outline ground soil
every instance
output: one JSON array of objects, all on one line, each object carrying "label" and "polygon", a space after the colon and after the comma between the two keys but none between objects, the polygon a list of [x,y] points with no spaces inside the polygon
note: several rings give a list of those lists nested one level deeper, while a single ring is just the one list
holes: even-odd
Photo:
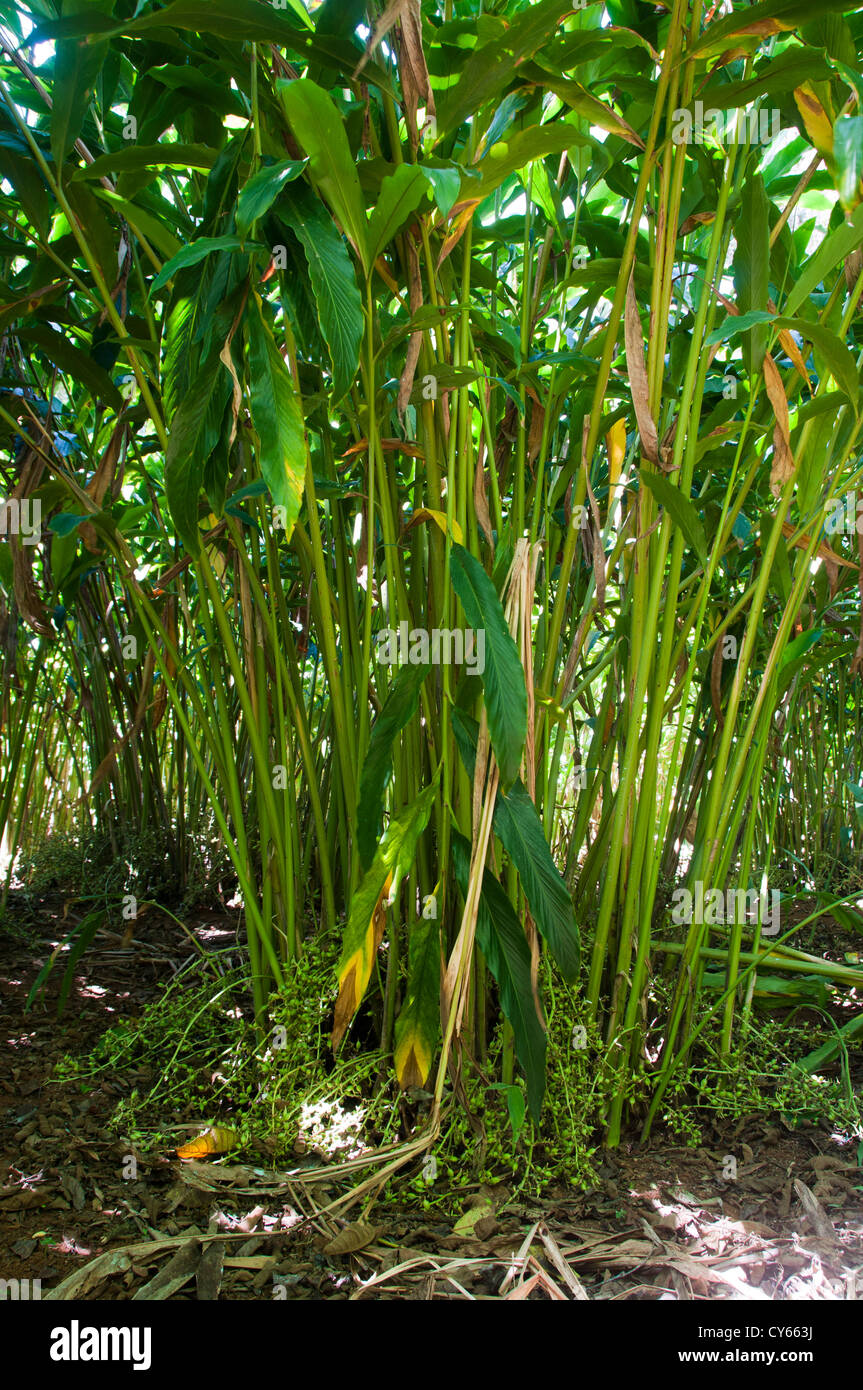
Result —
[{"label": "ground soil", "polygon": [[[586,1193],[560,1182],[540,1200],[516,1200],[504,1183],[473,1193],[474,1213],[456,1223],[411,1206],[377,1205],[363,1215],[326,1212],[347,1184],[307,1183],[300,1169],[275,1174],[255,1163],[185,1163],[165,1151],[140,1157],[137,1176],[130,1178],[124,1146],[108,1128],[109,1116],[135,1077],[107,1075],[87,1094],[52,1080],[53,1067],[63,1055],[84,1056],[118,1017],[135,1017],[192,952],[189,938],[175,922],[154,913],[137,927],[134,938],[101,932],[78,964],[68,1007],[58,1022],[56,1002],[63,970],[56,969],[30,1013],[23,1009],[34,978],[65,932],[62,901],[44,900],[22,930],[0,934],[0,1277],[40,1280],[42,1293],[77,1299],[192,1299],[443,1298],[580,1299],[863,1299],[863,1175],[855,1145],[814,1127],[795,1131],[763,1117],[710,1127],[704,1145],[692,1149],[657,1133],[644,1147],[630,1141],[601,1157],[598,1186]],[[237,935],[237,916],[200,914],[186,924],[205,948],[230,945]]]}]

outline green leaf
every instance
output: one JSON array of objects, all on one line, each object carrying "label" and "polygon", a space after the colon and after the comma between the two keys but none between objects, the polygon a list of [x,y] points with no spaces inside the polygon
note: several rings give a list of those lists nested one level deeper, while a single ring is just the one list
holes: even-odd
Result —
[{"label": "green leaf", "polygon": [[[830,914],[847,932],[863,934],[863,916],[859,911],[847,904],[835,904],[830,907]],[[858,788],[858,800],[863,802],[863,795]],[[861,1025],[863,1025],[863,1014],[860,1018]]]},{"label": "green leaf", "polygon": [[409,872],[413,864],[418,840],[428,822],[438,789],[438,776],[408,807],[391,819],[378,846],[372,863],[352,896],[349,917],[343,944],[342,964],[348,959],[363,939],[375,906],[388,877],[400,878]]},{"label": "green leaf", "polygon": [[[545,1085],[547,1037],[534,1000],[531,972],[531,954],[524,931],[503,888],[489,870],[484,870],[476,929],[477,941],[499,989],[502,1010],[513,1029],[516,1053],[527,1080],[529,1109],[535,1120],[539,1119]],[[464,837],[453,829],[452,844],[453,866],[463,898],[467,892],[470,864],[470,844]]]},{"label": "green leaf", "polygon": [[481,565],[463,546],[453,543],[451,555],[451,579],[468,621],[478,634],[484,631],[485,653],[485,670],[481,674],[484,690],[489,733],[500,773],[501,787],[505,790],[512,786],[518,774],[525,742],[527,722],[527,699],[523,669],[516,645],[509,630],[501,603],[490,579]]},{"label": "green leaf", "polygon": [[[824,1043],[815,1050],[797,1061],[797,1066],[807,1073],[819,1072],[841,1051],[845,1052],[845,1044],[863,1031],[863,1014],[859,1014],[841,1027]],[[863,1143],[857,1148],[858,1164],[863,1164]]]},{"label": "green leaf", "polygon": [[195,265],[213,253],[219,251],[248,251],[257,250],[265,252],[266,248],[254,242],[248,242],[234,234],[214,237],[200,237],[184,247],[166,263],[151,285],[150,291],[151,295],[160,289],[182,269]]},{"label": "green leaf", "polygon": [[210,357],[211,349],[204,346],[205,339],[211,344],[218,341],[220,350],[243,307],[247,292],[246,282],[240,282],[226,298],[222,298],[215,313],[208,309],[212,287],[209,264],[203,274],[191,269],[178,272],[163,333],[164,345],[161,390],[168,424],[182,400],[186,397],[202,360]]},{"label": "green leaf", "polygon": [[494,827],[505,849],[515,864],[536,925],[549,947],[567,983],[575,983],[580,965],[580,938],[569,891],[552,858],[536,807],[519,779],[508,795],[498,794],[494,816]]},{"label": "green leaf", "polygon": [[446,217],[458,199],[462,181],[462,172],[456,164],[436,165],[425,161],[420,167],[431,185],[435,202],[442,215]]},{"label": "green leaf", "polygon": [[[58,169],[79,136],[87,107],[108,49],[108,43],[104,40],[89,44],[84,38],[58,39],[54,61],[53,106],[51,121],[51,151]],[[67,0],[63,13],[68,16],[96,10],[102,0]]]},{"label": "green leaf", "polygon": [[396,233],[429,194],[431,190],[425,170],[416,165],[400,164],[394,172],[383,179],[378,200],[368,224],[367,241],[369,249],[368,263],[371,267]]},{"label": "green leaf", "polygon": [[434,1054],[440,1035],[440,992],[441,970],[440,930],[436,919],[421,920],[411,929],[409,944],[409,970],[405,999],[395,1026],[394,1063],[399,1084],[404,1089],[410,1086],[424,1086],[431,1070]]},{"label": "green leaf", "polygon": [[151,80],[180,93],[180,100],[185,100],[188,94],[193,94],[199,104],[219,113],[243,117],[247,112],[235,88],[208,76],[201,68],[190,63],[164,63],[157,66],[149,66],[147,75]]},{"label": "green leaf", "polygon": [[838,190],[843,207],[847,210],[855,208],[861,201],[861,182],[863,178],[863,116],[840,116],[835,122],[833,135],[834,139],[833,152],[836,171],[838,178]]},{"label": "green leaf", "polygon": [[330,207],[353,246],[366,272],[369,268],[365,209],[358,177],[345,130],[343,119],[329,94],[308,78],[278,83],[282,102],[296,139],[309,156],[309,168],[312,180]]},{"label": "green leaf", "polygon": [[22,155],[1,144],[3,177],[11,183],[29,220],[44,234],[44,240],[48,241],[48,231],[54,206],[53,198],[49,193],[40,171],[28,151],[26,155]]},{"label": "green leaf", "polygon": [[165,406],[166,422],[170,422],[186,393],[197,370],[200,357],[200,345],[196,340],[196,330],[201,319],[204,284],[202,275],[181,277],[174,289],[163,331],[164,348],[161,379],[162,398]]},{"label": "green leaf", "polygon": [[808,339],[822,356],[837,385],[847,394],[856,416],[858,410],[859,378],[855,360],[851,352],[842,340],[823,324],[811,322],[807,319],[796,319],[783,316],[775,320],[775,327],[797,332],[806,340]]},{"label": "green leaf", "polygon": [[663,475],[649,472],[645,469],[640,472],[641,483],[646,486],[660,504],[671,516],[675,523],[681,530],[703,565],[707,565],[708,557],[707,542],[699,514],[693,502],[688,498]]},{"label": "green leaf", "polygon": [[799,634],[787,643],[782,653],[778,668],[780,673],[791,663],[803,657],[814,644],[819,641],[823,634],[823,628],[817,627],[805,631]]},{"label": "green leaf", "polygon": [[850,780],[846,780],[846,786],[851,793],[853,798],[858,825],[863,830],[863,787]]},{"label": "green leaf", "polygon": [[[307,62],[326,63],[348,73],[352,72],[362,54],[355,44],[329,35],[298,28],[272,4],[262,0],[176,0],[173,4],[129,22],[119,31],[128,34],[144,33],[150,30],[180,29],[220,36],[235,45],[244,41],[275,44],[301,56]],[[393,95],[392,85],[387,74],[377,62],[369,61],[363,70],[363,80],[376,85],[383,91]],[[300,4],[300,0],[291,0],[292,7]]]},{"label": "green leaf", "polygon": [[[742,315],[755,311],[766,311],[769,292],[769,243],[768,202],[761,175],[751,173],[745,182],[741,198],[741,206],[735,226],[736,249],[733,261],[733,269],[737,303]],[[765,325],[755,322],[743,344],[744,365],[748,375],[760,372],[767,345],[768,331]]]},{"label": "green leaf", "polygon": [[564,16],[573,9],[565,0],[540,0],[511,20],[506,30],[485,43],[477,44],[464,66],[456,84],[448,89],[437,104],[440,132],[455,133],[460,125],[506,88],[516,76],[518,67],[548,41]]},{"label": "green leaf", "polygon": [[[73,982],[76,965],[81,956],[94,939],[96,933],[105,920],[105,912],[102,908],[93,910],[82,919],[67,936],[62,944],[71,947],[65,969],[57,1004],[57,1017],[61,1018]],[[34,1001],[45,984],[56,962],[59,953],[53,953],[39,972],[29,992],[24,1008],[25,1012],[29,1011]]]},{"label": "green leaf", "polygon": [[561,119],[544,126],[537,126],[508,134],[506,140],[495,142],[477,165],[481,178],[476,184],[465,181],[463,192],[465,197],[485,198],[511,173],[523,170],[530,164],[552,154],[560,154],[574,146],[593,147],[596,142]]},{"label": "green leaf", "polygon": [[[535,806],[519,778],[508,796],[498,792],[493,819],[495,831],[516,867],[534,919],[540,932],[547,943],[567,983],[573,983],[577,977],[580,964],[580,934],[575,920],[570,893],[552,858]],[[456,707],[452,714],[452,726],[459,750],[469,774],[473,777],[479,724]]]},{"label": "green leaf", "polygon": [[605,102],[593,95],[580,83],[561,76],[543,64],[538,62],[522,64],[519,69],[519,76],[534,83],[542,91],[550,90],[566,104],[576,116],[589,123],[642,148],[644,142],[634,129]]},{"label": "green leaf", "polygon": [[251,403],[252,420],[260,440],[260,468],[275,505],[285,508],[285,539],[290,538],[301,508],[305,481],[306,451],[303,415],[291,375],[262,316],[260,300],[256,294],[256,311],[249,316]]},{"label": "green leaf", "polygon": [[46,325],[36,325],[18,331],[18,335],[25,343],[31,343],[45,353],[49,360],[86,388],[96,403],[108,404],[116,411],[123,409],[123,397],[108,374],[86,353],[74,345],[66,335],[57,332]]},{"label": "green leaf", "polygon": [[94,195],[107,203],[124,217],[136,235],[144,237],[166,259],[176,255],[181,248],[181,243],[163,222],[151,212],[98,185],[93,190]]},{"label": "green leaf", "polygon": [[[830,993],[824,980],[818,976],[795,976],[791,978],[758,973],[752,997],[769,999],[773,1007],[788,1006],[806,1001],[824,1007],[829,1003]],[[727,987],[727,975],[723,972],[705,972],[702,981],[703,987],[711,990],[724,991]]]},{"label": "green leaf", "polygon": [[90,520],[89,514],[59,513],[50,519],[48,526],[58,537],[65,538],[75,532],[80,524]]},{"label": "green leaf", "polygon": [[503,1091],[506,1097],[507,1107],[513,1139],[513,1143],[517,1144],[522,1132],[526,1115],[524,1096],[520,1088],[516,1085],[501,1083],[493,1083],[490,1089]]},{"label": "green leaf", "polygon": [[281,210],[302,244],[306,258],[320,327],[331,359],[333,378],[331,404],[337,405],[349,390],[356,376],[364,328],[362,301],[353,266],[344,241],[330,216],[308,188],[297,186]]},{"label": "green leaf", "polygon": [[77,927],[58,996],[57,1007],[57,1019],[63,1014],[74,979],[77,962],[92,942],[97,932],[104,922],[106,914],[104,909],[98,908],[87,915]]},{"label": "green leaf", "polygon": [[729,315],[704,339],[705,346],[709,346],[729,340],[747,331],[755,325],[773,322],[777,316],[767,310],[751,310],[744,314]]},{"label": "green leaf", "polygon": [[337,974],[340,989],[336,1015],[336,1029],[340,1038],[359,1005],[367,987],[373,964],[375,911],[388,880],[398,881],[410,871],[415,857],[417,843],[427,824],[438,792],[439,770],[432,783],[407,807],[391,820],[378,846],[374,859],[352,896]]},{"label": "green leaf", "polygon": [[176,529],[186,548],[195,556],[200,553],[200,536],[198,526],[198,503],[206,460],[214,442],[211,438],[209,414],[222,364],[214,356],[200,371],[187,395],[177,409],[171,425],[165,463],[165,484],[169,510]]},{"label": "green leaf", "polygon": [[811,258],[806,261],[799,277],[789,293],[784,306],[786,315],[793,316],[820,284],[825,283],[830,272],[863,242],[863,204],[854,213],[825,237]]},{"label": "green leaf", "polygon": [[776,95],[782,98],[806,81],[830,81],[831,73],[828,64],[810,49],[796,46],[787,50],[771,61],[760,64],[758,71],[750,77],[734,81],[712,80],[699,94],[707,118],[708,108],[719,107],[723,113],[732,108],[744,107],[766,95]]},{"label": "green leaf", "polygon": [[[725,47],[729,37],[749,33],[771,33],[771,28],[765,26],[767,21],[777,21],[774,28],[793,29],[810,21],[814,13],[811,0],[761,0],[761,3],[736,9],[726,17],[706,26],[702,34],[689,47],[689,53]],[[821,15],[831,12],[849,10],[848,0],[820,0],[817,12]]]},{"label": "green leaf", "polygon": [[307,161],[286,160],[262,169],[247,183],[239,194],[236,221],[238,233],[244,237],[255,222],[264,216],[287,183],[298,177],[306,167]]},{"label": "green leaf", "polygon": [[421,687],[430,667],[421,665],[407,665],[400,668],[393,681],[384,704],[372,728],[369,745],[361,776],[357,812],[357,841],[363,867],[367,868],[373,859],[380,830],[383,795],[392,773],[392,751],[396,739],[417,712]]},{"label": "green leaf", "polygon": [[209,170],[215,165],[220,152],[202,144],[159,143],[146,145],[133,145],[101,155],[94,160],[92,164],[79,167],[73,176],[74,181],[97,179],[107,175],[132,171],[169,169],[186,170],[192,169]]}]

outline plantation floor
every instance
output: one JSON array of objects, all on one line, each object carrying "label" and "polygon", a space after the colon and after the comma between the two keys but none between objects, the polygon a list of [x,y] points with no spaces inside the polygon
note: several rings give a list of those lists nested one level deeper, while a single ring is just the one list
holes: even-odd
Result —
[{"label": "plantation floor", "polygon": [[[631,1143],[601,1159],[599,1186],[587,1193],[559,1183],[540,1202],[514,1196],[504,1184],[473,1192],[480,1215],[471,1232],[417,1206],[378,1203],[342,1241],[363,1246],[349,1255],[325,1249],[346,1224],[319,1212],[346,1189],[244,1165],[182,1163],[164,1151],[139,1160],[137,1177],[124,1176],[125,1147],[106,1130],[107,1117],[136,1078],[106,1075],[88,1094],[50,1081],[53,1066],[64,1054],[84,1055],[117,1017],[137,1013],[192,950],[188,938],[168,919],[149,917],[130,943],[103,933],[80,961],[67,1012],[58,1024],[54,1010],[62,971],[54,971],[43,998],[25,1015],[23,1005],[39,968],[63,934],[59,908],[45,904],[36,928],[37,960],[30,939],[0,936],[0,1228],[1,1276],[42,1280],[42,1297],[66,1281],[66,1298],[129,1299],[149,1284],[145,1297],[188,1299],[450,1298],[578,1299],[863,1299],[863,1177],[854,1149],[815,1129],[793,1131],[758,1117],[736,1125],[709,1125],[706,1146],[690,1149],[658,1135],[643,1149]],[[230,945],[236,930],[234,919],[201,917],[190,924],[204,947]]]}]

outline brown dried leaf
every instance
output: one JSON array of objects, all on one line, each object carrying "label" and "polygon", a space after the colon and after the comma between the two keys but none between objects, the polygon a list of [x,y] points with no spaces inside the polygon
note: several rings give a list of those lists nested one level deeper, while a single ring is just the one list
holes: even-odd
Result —
[{"label": "brown dried leaf", "polygon": [[543,433],[545,414],[544,407],[536,403],[532,403],[530,413],[530,421],[528,434],[527,449],[528,463],[532,469],[539,455]]},{"label": "brown dried leaf", "polygon": [[451,211],[452,227],[444,242],[435,267],[439,270],[443,262],[452,251],[466,231],[480,200],[477,199],[456,205]]},{"label": "brown dried leaf", "polygon": [[696,226],[709,224],[715,219],[715,212],[702,212],[692,214],[681,224],[678,230],[678,237],[682,237],[687,235],[694,230]]},{"label": "brown dried leaf", "polygon": [[349,1225],[333,1239],[323,1247],[323,1254],[339,1256],[354,1253],[370,1245],[379,1235],[381,1228],[362,1221],[358,1221]]},{"label": "brown dried leaf", "polygon": [[199,1240],[192,1238],[185,1243],[156,1275],[133,1295],[132,1301],[164,1301],[169,1299],[195,1275],[200,1261],[201,1253],[201,1245]]},{"label": "brown dried leaf", "polygon": [[400,26],[400,33],[395,43],[398,56],[398,65],[412,143],[415,149],[419,139],[416,127],[416,115],[419,104],[425,104],[428,119],[436,116],[434,99],[422,46],[422,25],[420,0],[391,0],[377,21],[365,53],[354,73],[354,78],[360,74],[370,55],[397,22]]},{"label": "brown dried leaf", "polygon": [[8,539],[13,559],[13,587],[16,604],[21,615],[31,628],[41,636],[54,636],[54,631],[47,609],[37,591],[32,571],[32,547],[23,547],[17,536],[10,535]]},{"label": "brown dried leaf", "polygon": [[834,1245],[839,1242],[833,1225],[813,1193],[803,1181],[795,1178],[793,1182],[794,1189],[799,1199],[805,1213],[817,1235],[821,1239]]},{"label": "brown dried leaf", "polygon": [[[410,335],[407,349],[405,366],[401,376],[397,401],[398,416],[403,417],[412,393],[416,369],[422,346],[422,332],[418,331]],[[412,316],[416,314],[423,304],[421,276],[418,252],[411,238],[407,238],[409,285],[409,299]]]},{"label": "brown dried leaf", "polygon": [[765,353],[763,368],[765,383],[776,421],[773,438],[774,448],[774,455],[770,478],[771,491],[774,497],[779,497],[785,485],[794,473],[794,461],[790,443],[790,426],[788,406],[781,376],[770,354]]},{"label": "brown dried leaf", "polygon": [[584,464],[586,489],[590,505],[593,527],[591,535],[591,555],[596,589],[597,609],[600,613],[604,611],[606,590],[606,559],[602,545],[600,513],[585,465]]},{"label": "brown dried leaf", "polygon": [[658,435],[657,429],[650,410],[648,381],[645,360],[641,324],[634,286],[634,267],[627,288],[624,326],[626,359],[632,397],[641,443],[643,456],[655,463],[659,463]]},{"label": "brown dried leaf", "polygon": [[231,352],[232,333],[227,339],[219,355],[219,359],[229,372],[231,376],[233,385],[232,392],[232,418],[231,429],[228,441],[228,449],[233,445],[237,432],[237,422],[242,403],[242,389]]},{"label": "brown dried leaf", "polygon": [[87,494],[97,505],[101,506],[108,489],[114,494],[115,474],[126,426],[125,419],[121,417],[117,421],[95,473],[85,489]]},{"label": "brown dried leaf", "polygon": [[205,1248],[196,1271],[196,1293],[198,1301],[216,1301],[219,1296],[225,1259],[225,1241],[213,1240]]},{"label": "brown dried leaf", "polygon": [[493,531],[487,497],[485,470],[483,466],[483,450],[481,449],[478,455],[475,471],[474,486],[474,505],[479,524],[490,546],[494,546]]}]

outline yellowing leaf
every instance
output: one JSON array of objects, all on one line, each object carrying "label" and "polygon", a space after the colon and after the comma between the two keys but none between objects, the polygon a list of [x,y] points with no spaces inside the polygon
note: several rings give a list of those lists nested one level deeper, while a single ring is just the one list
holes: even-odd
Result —
[{"label": "yellowing leaf", "polygon": [[766,352],[763,364],[765,383],[776,421],[773,435],[774,453],[770,479],[771,491],[775,497],[779,497],[784,487],[794,472],[794,460],[790,442],[790,426],[788,405],[780,373],[770,354]]},{"label": "yellowing leaf", "polygon": [[[444,512],[427,508],[420,508],[413,513],[405,528],[406,531],[418,524],[425,521],[433,521],[445,536],[447,535],[447,516]],[[460,544],[464,545],[464,536],[460,524],[453,517],[452,534],[455,541]]]},{"label": "yellowing leaf", "polygon": [[805,83],[794,90],[794,98],[810,139],[817,150],[828,159],[832,159],[833,149],[833,126],[828,114],[809,83]]},{"label": "yellowing leaf", "polygon": [[391,872],[384,883],[371,916],[365,937],[359,948],[345,961],[340,964],[338,975],[340,990],[336,1005],[332,1041],[333,1050],[337,1049],[342,1038],[361,1001],[370,978],[375,955],[382,939],[386,920],[386,901],[392,882]]},{"label": "yellowing leaf", "polygon": [[480,200],[473,200],[456,206],[452,211],[452,227],[443,244],[438,259],[436,269],[440,269],[443,262],[453,249],[464,234],[471,221],[474,212]]},{"label": "yellowing leaf", "polygon": [[606,442],[609,459],[609,497],[610,501],[619,478],[626,448],[626,427],[624,419],[620,419],[613,424],[606,436]]},{"label": "yellowing leaf", "polygon": [[748,34],[760,37],[766,37],[793,29],[794,25],[774,17],[755,21],[735,27],[733,31],[735,34],[742,35]]},{"label": "yellowing leaf", "polygon": [[199,1159],[226,1153],[237,1147],[239,1134],[229,1127],[213,1126],[191,1141],[176,1149],[177,1157],[184,1159]]},{"label": "yellowing leaf", "polygon": [[440,773],[439,768],[431,784],[408,806],[392,817],[379,843],[372,862],[353,894],[337,972],[340,988],[331,1043],[336,1050],[368,984],[376,952],[383,934],[386,911],[386,898],[394,882],[400,882],[412,865],[418,840],[427,824],[437,792]]},{"label": "yellowing leaf", "polygon": [[812,392],[812,385],[805,362],[799,349],[789,330],[780,328],[779,335],[780,343],[800,376],[805,381],[808,388]]},{"label": "yellowing leaf", "polygon": [[424,1086],[431,1070],[434,1053],[440,1033],[440,1001],[441,967],[440,934],[435,918],[418,922],[411,932],[409,973],[405,999],[396,1023],[394,1064],[401,1089]]},{"label": "yellowing leaf", "polygon": [[474,1229],[480,1221],[494,1215],[494,1210],[491,1203],[478,1205],[466,1211],[455,1224],[452,1232],[457,1235],[470,1235],[474,1233]]},{"label": "yellowing leaf", "polygon": [[404,1029],[394,1053],[394,1060],[397,1077],[400,1087],[405,1090],[411,1087],[423,1088],[431,1070],[433,1055],[421,1033],[418,1026]]}]

